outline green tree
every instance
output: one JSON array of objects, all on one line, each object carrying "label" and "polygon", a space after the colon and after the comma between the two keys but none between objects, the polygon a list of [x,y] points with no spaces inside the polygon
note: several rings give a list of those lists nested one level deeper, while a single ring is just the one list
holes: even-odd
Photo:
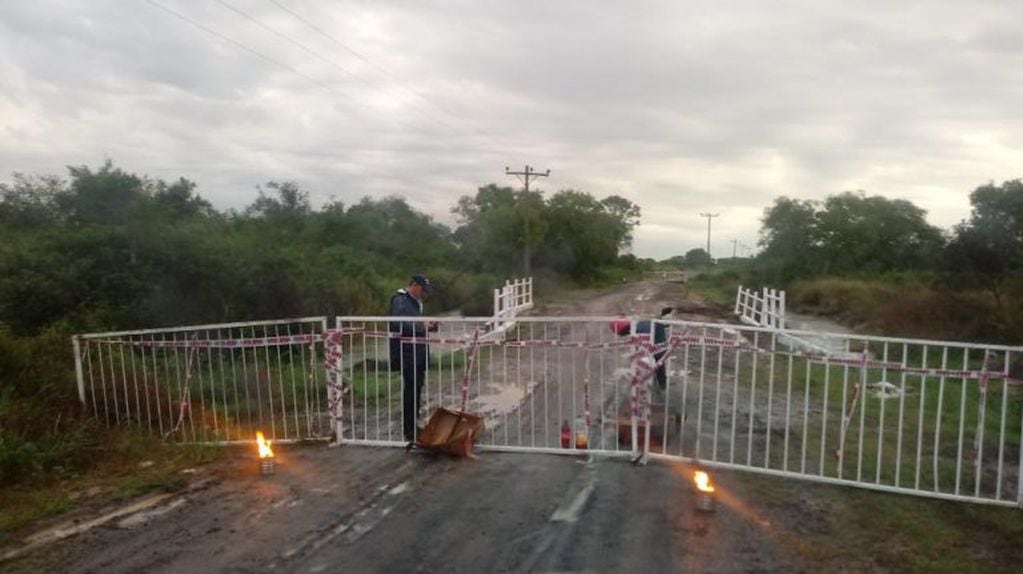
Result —
[{"label": "green tree", "polygon": [[587,193],[570,189],[559,191],[548,202],[551,230],[544,248],[544,259],[549,267],[578,279],[586,279],[598,276],[601,269],[616,262],[622,250],[628,246],[633,228],[638,221],[639,209],[623,199],[615,196],[610,203],[611,207]]},{"label": "green tree", "polygon": [[491,184],[479,188],[474,196],[462,196],[452,211],[460,223],[454,234],[454,239],[460,250],[473,267],[482,270],[510,274],[521,270],[525,272],[532,267],[533,251],[544,242],[549,228],[546,204],[541,192],[533,191],[528,193]]},{"label": "green tree", "polygon": [[763,249],[758,259],[764,267],[771,270],[772,279],[785,281],[796,277],[810,275],[816,267],[816,261],[819,257],[820,244],[816,226],[817,203],[809,200],[798,200],[783,196],[776,199],[773,205],[765,209],[758,245]]},{"label": "green tree", "polygon": [[681,265],[688,267],[695,267],[709,265],[711,262],[711,258],[704,248],[695,248],[689,250],[681,259]]},{"label": "green tree", "polygon": [[10,184],[0,182],[0,226],[24,230],[59,224],[62,216],[57,201],[66,191],[66,182],[55,176],[41,176],[33,177],[15,173]]},{"label": "green tree", "polygon": [[1023,290],[1021,279],[1023,275],[1023,182],[1017,179],[1004,182],[1001,186],[989,184],[976,188],[969,196],[972,208],[970,218],[957,226],[946,251],[946,275],[953,286],[980,288],[989,292],[994,300],[1000,326],[1007,328],[1015,324],[1020,308],[1018,293]]},{"label": "green tree", "polygon": [[862,192],[847,192],[826,198],[821,202],[780,197],[765,211],[759,244],[763,249],[760,259],[761,266],[773,270],[773,278],[784,280],[815,275],[863,273],[878,273],[916,269],[936,268],[944,245],[944,239],[940,230],[926,222],[925,211],[904,200],[891,200],[878,196],[868,196]]},{"label": "green tree", "polygon": [[905,200],[892,200],[879,196],[868,196],[862,192],[846,192],[826,199],[816,217],[816,231],[823,258],[823,274],[836,273],[861,272],[873,273],[912,269],[935,268],[944,241],[940,230],[926,222],[926,212]]},{"label": "green tree", "polygon": [[211,216],[215,213],[210,203],[195,193],[197,184],[184,178],[179,178],[176,182],[169,184],[159,180],[155,186],[154,201],[157,209],[174,218],[185,218],[197,216]]}]

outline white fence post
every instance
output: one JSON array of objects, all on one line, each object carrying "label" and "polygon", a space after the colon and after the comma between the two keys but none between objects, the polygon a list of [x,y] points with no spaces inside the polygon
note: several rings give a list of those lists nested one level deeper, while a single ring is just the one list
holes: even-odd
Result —
[{"label": "white fence post", "polygon": [[769,315],[769,326],[776,329],[779,328],[778,313],[779,315],[778,300],[778,290],[771,288],[773,289],[769,289],[770,296]]},{"label": "white fence post", "polygon": [[769,306],[769,290],[767,287],[763,287],[761,291],[762,300],[760,307],[760,313],[759,324],[762,326],[769,326],[770,317]]},{"label": "white fence post", "polygon": [[744,323],[775,329],[785,329],[786,324],[785,315],[786,311],[785,292],[781,290],[765,287],[758,291],[743,288],[740,284],[737,291],[735,303],[735,313]]},{"label": "white fence post", "polygon": [[75,367],[78,390],[80,400],[84,407],[86,403],[85,390],[83,372],[81,352],[79,336],[75,334],[72,338],[75,362]]},{"label": "white fence post", "polygon": [[786,327],[786,295],[783,289],[779,294],[779,321],[778,328],[784,330]]}]

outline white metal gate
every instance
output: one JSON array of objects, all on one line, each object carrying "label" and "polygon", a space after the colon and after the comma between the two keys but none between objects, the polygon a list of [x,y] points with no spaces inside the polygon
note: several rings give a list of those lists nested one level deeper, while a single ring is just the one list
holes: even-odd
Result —
[{"label": "white metal gate", "polygon": [[[669,321],[631,321],[624,336],[608,328],[617,317],[516,317],[514,326],[488,318],[436,318],[441,326],[424,340],[430,347],[419,424],[438,406],[467,409],[486,418],[482,446],[496,450],[661,457],[816,481],[943,498],[1016,506],[1023,502],[1023,383],[1023,348],[1002,346],[799,332],[747,326]],[[326,317],[80,335],[75,340],[80,398],[99,420],[111,425],[133,424],[182,443],[250,441],[256,429],[279,441],[336,438],[342,443],[403,446],[401,375],[389,369],[388,348],[391,338],[387,317],[339,317],[330,329]],[[826,352],[789,347],[783,342],[804,338],[827,339]],[[662,367],[665,387],[655,383]]]},{"label": "white metal gate", "polygon": [[[730,325],[655,320],[668,330],[659,342],[655,332],[619,336],[608,326],[621,318],[520,317],[516,326],[499,337],[487,337],[487,320],[438,318],[441,328],[418,342],[430,344],[431,356],[422,397],[421,421],[437,406],[460,408],[463,380],[469,380],[467,410],[485,417],[487,429],[480,445],[494,450],[631,456],[644,451],[650,455],[809,480],[926,496],[1014,506],[1021,505],[1021,460],[1023,456],[1023,391],[1017,370],[1023,368],[1023,349],[1017,347],[812,333]],[[343,354],[341,378],[345,383],[339,432],[343,443],[402,446],[401,375],[388,369],[387,347],[390,336],[387,317],[340,317],[337,322]],[[783,340],[811,337],[841,351],[818,353],[788,348]],[[662,391],[654,382],[659,357],[666,372],[666,385]]]},{"label": "white metal gate", "polygon": [[109,426],[133,424],[174,441],[216,443],[251,441],[256,430],[263,430],[272,439],[282,441],[329,438],[333,430],[328,410],[329,375],[325,363],[328,330],[326,317],[307,318],[87,334],[73,338],[80,398],[95,417]]}]

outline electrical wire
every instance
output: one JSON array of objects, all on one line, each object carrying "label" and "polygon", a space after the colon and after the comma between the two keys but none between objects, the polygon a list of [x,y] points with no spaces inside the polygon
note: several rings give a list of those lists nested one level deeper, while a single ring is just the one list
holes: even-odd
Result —
[{"label": "electrical wire", "polygon": [[[167,6],[156,0],[147,0],[150,4],[171,15],[203,31],[254,55],[264,61],[278,67],[286,70],[312,83],[323,90],[343,97],[362,107],[366,108],[365,104],[355,101],[351,95],[344,93],[288,64],[280,61],[238,41],[190,17]],[[391,117],[390,121],[404,127],[430,136],[434,135],[426,131],[422,127],[411,124],[399,119]]]},{"label": "electrical wire", "polygon": [[[344,50],[375,69],[380,73],[395,82],[404,90],[424,102],[443,115],[453,118],[457,117],[429,99],[423,94],[413,88],[382,66],[378,64],[293,10],[282,4],[277,0],[266,0]],[[492,147],[496,147],[490,135],[484,131],[473,128],[468,128],[473,132],[486,140]],[[451,129],[455,129],[445,122],[441,122]]]}]

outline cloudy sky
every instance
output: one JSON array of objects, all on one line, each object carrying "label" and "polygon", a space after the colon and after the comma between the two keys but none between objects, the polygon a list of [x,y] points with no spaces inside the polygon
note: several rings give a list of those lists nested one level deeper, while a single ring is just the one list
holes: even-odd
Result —
[{"label": "cloudy sky", "polygon": [[849,189],[909,200],[928,211],[931,222],[947,228],[969,214],[968,193],[980,184],[1023,178],[1023,3],[1018,0],[882,2],[636,1],[631,2],[444,0],[0,0],[0,181],[12,173],[65,173],[64,165],[99,165],[107,157],[128,171],[166,179],[188,177],[217,208],[244,207],[256,197],[255,184],[273,180],[296,180],[319,206],[332,198],[349,204],[364,196],[400,195],[441,222],[453,223],[449,211],[458,197],[488,183],[520,185],[503,170],[529,164],[552,173],[538,185],[548,192],[574,187],[600,197],[617,193],[642,206],[643,218],[633,247],[636,255],[665,258],[705,244],[707,225],[700,212],[714,212],[712,253],[731,256],[733,239],[754,246],[763,209],[779,195],[817,199]]}]

